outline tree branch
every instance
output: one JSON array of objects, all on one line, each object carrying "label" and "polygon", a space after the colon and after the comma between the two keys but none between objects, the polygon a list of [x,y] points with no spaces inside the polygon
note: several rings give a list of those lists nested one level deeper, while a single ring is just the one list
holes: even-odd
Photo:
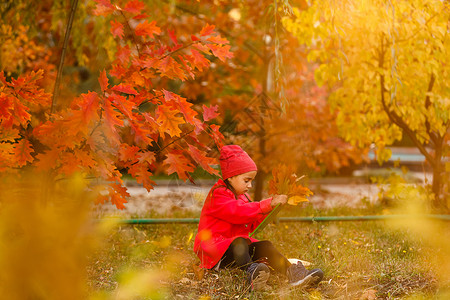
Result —
[{"label": "tree branch", "polygon": [[174,143],[182,139],[194,131],[194,129],[190,130],[192,131],[187,132],[183,135],[169,143],[155,152],[156,153],[160,153],[169,146]]},{"label": "tree branch", "polygon": [[59,93],[59,89],[60,83],[62,76],[62,71],[64,63],[66,51],[69,39],[75,13],[78,2],[78,0],[73,0],[70,14],[66,29],[63,47],[58,67],[57,76],[54,88],[51,107],[51,113],[54,113],[55,108],[57,99]]},{"label": "tree branch", "polygon": [[[427,111],[431,104],[430,97],[429,93],[432,91],[435,80],[435,75],[433,74],[431,74],[431,76],[427,91],[427,94],[425,100],[425,107]],[[431,127],[425,112],[425,116],[424,114],[425,120],[425,124],[426,130],[428,134],[433,142],[435,146],[437,146],[438,138],[437,134],[431,131]]]},{"label": "tree branch", "polygon": [[[215,22],[209,20],[205,17],[204,16],[200,16],[199,14],[177,4],[175,6],[177,9],[190,14],[201,20],[211,24]],[[264,61],[264,55],[261,53],[254,47],[246,41],[245,40],[244,45],[244,46],[254,53],[260,58]],[[231,38],[236,39],[231,33],[220,28],[218,28],[219,33],[220,33],[227,37]],[[169,1],[163,1],[167,3]]]},{"label": "tree branch", "polygon": [[[380,72],[380,90],[381,100],[382,106],[387,115],[390,120],[404,131],[412,140],[422,154],[426,157],[427,161],[431,164],[434,169],[436,167],[435,162],[433,158],[429,152],[426,149],[422,143],[418,140],[415,132],[409,128],[409,127],[401,117],[394,111],[390,110],[386,103],[385,94],[385,90],[384,86],[385,80],[384,75]],[[383,69],[384,65],[384,57],[385,53],[384,42],[384,38],[382,35],[381,46],[379,53],[379,68]]]}]

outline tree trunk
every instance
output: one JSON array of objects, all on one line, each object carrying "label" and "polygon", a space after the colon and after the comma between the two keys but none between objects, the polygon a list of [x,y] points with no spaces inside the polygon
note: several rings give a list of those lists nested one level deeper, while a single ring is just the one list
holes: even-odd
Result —
[{"label": "tree trunk", "polygon": [[[263,192],[265,179],[267,174],[262,170],[259,170],[255,179],[255,183],[254,200],[257,201],[261,201]],[[260,137],[259,144],[259,150],[260,154],[264,157],[266,153],[265,142],[265,137]]]},{"label": "tree trunk", "polygon": [[435,150],[434,164],[433,173],[432,187],[432,191],[434,195],[433,205],[436,210],[440,212],[449,212],[449,208],[447,204],[446,198],[442,190],[443,184],[442,180],[443,176],[442,171],[444,170],[442,160],[442,144],[436,145]]},{"label": "tree trunk", "polygon": [[[258,136],[259,140],[258,147],[258,152],[262,158],[266,157],[266,136],[265,123],[264,119],[266,114],[267,109],[267,105],[265,97],[267,97],[268,87],[269,64],[270,62],[271,56],[267,54],[267,51],[264,51],[264,59],[263,61],[264,69],[262,81],[262,91],[260,97],[260,106],[261,112],[259,121],[260,129]],[[255,179],[254,201],[261,201],[264,187],[264,181],[266,177],[266,174],[262,168],[258,168],[260,169]]]}]

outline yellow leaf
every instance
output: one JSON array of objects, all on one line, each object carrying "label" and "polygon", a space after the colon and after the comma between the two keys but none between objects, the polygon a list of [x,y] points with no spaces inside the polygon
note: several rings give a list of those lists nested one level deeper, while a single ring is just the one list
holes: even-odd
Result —
[{"label": "yellow leaf", "polygon": [[299,196],[293,196],[288,199],[288,204],[293,205],[297,205],[302,202],[308,202],[309,200],[307,198]]}]

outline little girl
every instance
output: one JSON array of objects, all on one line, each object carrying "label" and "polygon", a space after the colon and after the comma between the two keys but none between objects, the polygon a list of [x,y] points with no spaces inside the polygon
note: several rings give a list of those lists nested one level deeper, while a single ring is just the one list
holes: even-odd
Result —
[{"label": "little girl", "polygon": [[298,286],[315,285],[323,279],[323,273],[320,269],[308,270],[299,262],[295,264],[291,264],[273,245],[270,241],[259,241],[248,236],[277,204],[283,204],[287,202],[287,195],[279,195],[257,202],[251,202],[247,193],[257,173],[256,165],[246,152],[236,145],[228,145],[221,148],[220,163],[222,177],[211,189],[206,199],[201,213],[198,231],[195,239],[194,250],[201,261],[200,267],[208,269],[215,269],[233,267],[238,267],[247,271],[247,280],[253,290],[260,289],[265,286],[270,274],[270,269],[286,275],[291,285]]}]

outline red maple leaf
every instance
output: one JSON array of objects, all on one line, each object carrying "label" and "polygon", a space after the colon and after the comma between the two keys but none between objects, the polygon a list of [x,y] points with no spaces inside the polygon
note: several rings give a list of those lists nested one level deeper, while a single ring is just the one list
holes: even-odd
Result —
[{"label": "red maple leaf", "polygon": [[217,113],[218,107],[218,105],[210,105],[212,106],[208,108],[207,106],[203,105],[203,117],[204,121],[208,121],[215,118],[220,114]]},{"label": "red maple leaf", "polygon": [[143,9],[145,8],[145,4],[138,0],[134,0],[130,1],[125,5],[124,10],[135,14],[140,14]]},{"label": "red maple leaf", "polygon": [[131,54],[130,47],[127,45],[126,44],[123,48],[119,45],[118,45],[116,54],[116,58],[120,61],[120,63],[124,64],[124,63],[129,61]]},{"label": "red maple leaf", "polygon": [[174,44],[174,45],[178,45],[177,36],[176,38],[175,31],[173,30],[168,29],[170,30],[168,30],[169,36],[171,40]]},{"label": "red maple leaf", "polygon": [[112,33],[114,37],[119,37],[121,40],[123,37],[124,32],[123,29],[123,25],[122,23],[115,20],[111,20],[110,22],[111,26],[111,33]]},{"label": "red maple leaf", "polygon": [[113,5],[111,4],[109,0],[95,0],[93,1],[97,2],[96,8],[93,10],[93,14],[98,16],[102,16],[107,15],[111,13],[115,10]]},{"label": "red maple leaf", "polygon": [[216,145],[220,148],[223,146],[223,142],[224,138],[223,134],[219,131],[220,127],[220,126],[213,124],[209,126],[211,130],[211,133],[209,134],[213,139],[214,140]]}]

